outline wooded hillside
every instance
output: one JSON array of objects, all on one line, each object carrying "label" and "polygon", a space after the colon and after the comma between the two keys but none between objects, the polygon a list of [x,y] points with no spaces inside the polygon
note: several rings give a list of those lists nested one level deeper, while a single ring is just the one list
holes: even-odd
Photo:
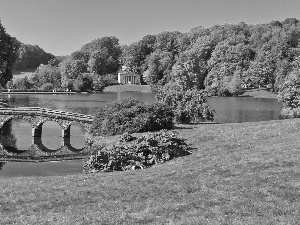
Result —
[{"label": "wooded hillside", "polygon": [[[300,56],[299,40],[300,36],[300,24],[297,18],[288,18],[283,21],[273,21],[263,24],[249,25],[245,23],[217,25],[209,28],[196,27],[185,33],[174,31],[165,31],[158,34],[144,36],[141,40],[127,45],[120,45],[118,38],[113,36],[99,38],[83,46],[80,50],[73,52],[70,56],[53,58],[51,54],[44,54],[42,49],[37,46],[21,45],[19,59],[16,63],[15,67],[34,66],[51,58],[50,62],[42,69],[36,72],[32,79],[28,81],[33,87],[39,87],[45,83],[51,83],[55,87],[85,89],[100,89],[114,82],[115,76],[121,65],[125,65],[131,70],[143,75],[143,80],[154,88],[169,83],[175,83],[190,88],[205,89],[213,95],[235,95],[241,93],[244,88],[255,86],[264,86],[276,93],[282,89],[290,74],[299,74]],[[45,60],[41,62],[37,60]]]}]

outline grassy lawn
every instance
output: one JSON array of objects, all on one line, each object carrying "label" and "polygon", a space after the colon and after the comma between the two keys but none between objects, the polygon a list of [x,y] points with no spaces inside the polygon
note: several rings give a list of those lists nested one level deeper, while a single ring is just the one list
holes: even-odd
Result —
[{"label": "grassy lawn", "polygon": [[246,96],[258,98],[277,98],[277,94],[272,93],[262,88],[263,89],[251,89],[244,91],[246,92],[241,95],[242,96]]},{"label": "grassy lawn", "polygon": [[19,70],[14,70],[13,73],[13,79],[20,78],[24,78],[26,76],[29,78],[34,73],[36,69],[26,69],[28,70],[17,71]]},{"label": "grassy lawn", "polygon": [[177,131],[189,141],[195,149],[192,155],[184,157],[144,170],[95,174],[81,174],[69,176],[10,178],[2,178],[0,184],[0,224],[210,224],[214,225],[223,224],[237,224],[241,225],[250,224],[300,224],[300,119],[291,120],[233,124],[210,124],[178,126]]},{"label": "grassy lawn", "polygon": [[125,84],[123,85],[115,85],[109,86],[104,89],[104,92],[124,92],[128,91],[143,92],[152,92],[150,86],[148,85],[141,85],[129,84]]}]

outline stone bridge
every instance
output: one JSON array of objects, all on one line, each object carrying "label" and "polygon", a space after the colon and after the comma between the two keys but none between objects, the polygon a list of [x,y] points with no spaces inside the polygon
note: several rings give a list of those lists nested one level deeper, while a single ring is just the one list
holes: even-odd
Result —
[{"label": "stone bridge", "polygon": [[[74,158],[74,156],[87,155],[88,151],[87,146],[81,149],[77,149],[71,146],[70,141],[70,132],[71,126],[81,124],[85,125],[85,131],[88,132],[93,121],[93,116],[89,115],[68,112],[37,107],[19,107],[17,108],[0,108],[0,145],[0,156],[6,160],[15,159],[29,159],[43,160],[43,158],[58,158],[63,159]],[[20,151],[10,145],[11,139],[13,138],[9,129],[9,122],[14,119],[21,119],[29,122],[32,128],[32,144],[28,150],[24,151]],[[42,135],[42,125],[48,121],[53,121],[58,123],[62,129],[62,141],[60,149],[53,150],[49,149],[43,145],[41,137]]]},{"label": "stone bridge", "polygon": [[16,108],[0,108],[0,129],[3,133],[5,127],[11,120],[16,118],[24,120],[29,122],[32,128],[32,137],[41,137],[43,124],[48,121],[52,121],[57,122],[61,126],[62,130],[62,138],[70,138],[70,129],[73,124],[84,124],[86,132],[89,130],[91,125],[93,121],[93,116],[89,115],[68,112],[37,107],[18,107]]},{"label": "stone bridge", "polygon": [[70,138],[63,138],[60,148],[54,150],[50,149],[43,145],[41,137],[32,137],[32,143],[28,150],[19,150],[13,146],[10,140],[12,137],[12,135],[6,135],[1,137],[0,152],[0,159],[6,161],[46,161],[67,160],[84,158],[90,155],[90,148],[86,147],[79,149],[73,147],[70,143]]}]

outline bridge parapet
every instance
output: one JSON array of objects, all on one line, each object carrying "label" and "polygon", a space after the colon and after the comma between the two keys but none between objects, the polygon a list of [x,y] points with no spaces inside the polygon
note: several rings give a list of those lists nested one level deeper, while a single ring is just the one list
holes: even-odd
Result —
[{"label": "bridge parapet", "polygon": [[0,108],[0,129],[3,130],[2,128],[10,121],[15,118],[22,119],[27,121],[31,124],[32,130],[32,136],[37,137],[41,137],[42,131],[42,124],[48,121],[53,121],[58,123],[62,128],[62,137],[70,138],[70,129],[71,125],[76,124],[84,124],[86,132],[88,132],[93,121],[93,116],[89,115],[82,114],[50,109],[38,107],[18,107],[16,108]]},{"label": "bridge parapet", "polygon": [[93,116],[84,114],[68,112],[64,111],[48,109],[47,108],[33,107],[18,107],[16,108],[0,108],[0,115],[15,115],[34,116],[38,116],[64,119],[65,120],[74,120],[85,123],[92,123],[93,121]]}]

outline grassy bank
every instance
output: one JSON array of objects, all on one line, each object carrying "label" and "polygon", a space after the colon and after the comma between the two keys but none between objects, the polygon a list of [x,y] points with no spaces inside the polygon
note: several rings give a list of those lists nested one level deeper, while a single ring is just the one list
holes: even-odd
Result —
[{"label": "grassy bank", "polygon": [[141,85],[129,84],[125,84],[123,85],[117,85],[109,86],[104,89],[104,92],[124,92],[128,91],[141,92],[152,92],[150,86],[148,85]]},{"label": "grassy bank", "polygon": [[[127,91],[146,92],[152,92],[150,86],[148,85],[138,85],[130,84],[126,84],[124,85],[115,85],[107,87],[104,90],[104,92],[122,92]],[[259,89],[249,89],[244,92],[241,96],[245,97],[245,96],[249,97],[260,98],[277,98],[277,95],[268,91],[267,91],[263,88]]]},{"label": "grassy bank", "polygon": [[190,142],[195,149],[192,155],[177,159],[168,163],[157,165],[147,170],[94,174],[87,175],[81,174],[69,176],[13,178],[2,178],[0,185],[0,224],[214,224],[300,224],[300,152],[299,148],[300,140],[300,119],[291,120],[233,124],[214,124],[179,126],[176,130]]},{"label": "grassy bank", "polygon": [[17,71],[19,70],[14,70],[13,73],[13,80],[19,78],[24,78],[26,75],[28,78],[32,76],[32,75],[35,71],[37,69],[26,69],[28,70]]},{"label": "grassy bank", "polygon": [[277,94],[272,93],[262,88],[263,89],[251,89],[244,91],[246,92],[241,95],[242,96],[247,96],[257,98],[277,98]]}]

